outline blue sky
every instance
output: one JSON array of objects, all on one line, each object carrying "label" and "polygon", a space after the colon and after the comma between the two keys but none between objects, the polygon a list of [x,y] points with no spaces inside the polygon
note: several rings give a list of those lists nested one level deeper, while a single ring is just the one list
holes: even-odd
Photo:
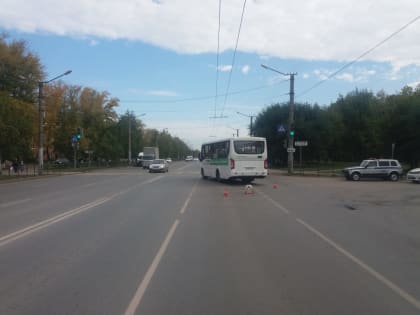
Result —
[{"label": "blue sky", "polygon": [[[247,0],[235,61],[232,69],[232,59],[244,0],[221,1],[221,19],[219,68],[217,72],[218,1],[160,0],[138,0],[112,1],[76,0],[60,3],[42,0],[30,5],[23,0],[0,0],[0,30],[9,34],[9,39],[25,39],[31,51],[38,54],[50,78],[70,69],[74,72],[64,78],[65,83],[91,87],[120,99],[119,114],[131,110],[137,115],[146,114],[142,119],[147,127],[167,130],[172,134],[180,137],[194,148],[214,137],[229,137],[239,129],[240,135],[247,135],[249,119],[236,112],[254,116],[271,103],[288,101],[289,82],[280,75],[262,68],[262,63],[284,72],[297,72],[295,83],[296,101],[327,105],[356,88],[377,92],[382,89],[389,93],[395,93],[406,85],[414,86],[420,82],[420,19],[414,20],[420,14],[420,6],[417,0],[388,1],[333,1],[329,0],[288,2],[280,0]],[[360,60],[309,92],[301,95],[306,90],[396,31],[411,21],[410,25]],[[232,71],[228,98],[224,98],[231,67]],[[218,72],[218,93],[222,95],[215,98]],[[228,117],[221,119],[211,119],[215,115]]]}]

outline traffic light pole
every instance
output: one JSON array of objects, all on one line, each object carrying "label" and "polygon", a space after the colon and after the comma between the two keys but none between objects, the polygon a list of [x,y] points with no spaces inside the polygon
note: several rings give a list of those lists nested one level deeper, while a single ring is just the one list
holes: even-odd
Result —
[{"label": "traffic light pole", "polygon": [[294,148],[293,142],[294,140],[294,132],[293,128],[294,120],[294,77],[297,73],[290,73],[290,98],[289,109],[288,130],[288,150],[287,148],[288,154],[288,174],[293,174],[294,152],[293,153]]},{"label": "traffic light pole", "polygon": [[43,86],[44,82],[38,82],[38,99],[39,119],[39,131],[38,133],[39,137],[38,158],[38,174],[41,175],[43,174],[43,137],[44,139],[43,130],[43,121],[44,115],[42,97],[43,99]]}]

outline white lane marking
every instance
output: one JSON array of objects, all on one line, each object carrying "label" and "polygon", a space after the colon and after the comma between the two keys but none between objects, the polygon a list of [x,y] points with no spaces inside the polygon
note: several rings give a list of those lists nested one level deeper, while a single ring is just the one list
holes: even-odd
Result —
[{"label": "white lane marking", "polygon": [[6,203],[0,204],[0,208],[3,208],[19,204],[24,203],[31,200],[31,198],[27,198],[25,199],[24,199],[13,201]]},{"label": "white lane marking", "polygon": [[99,184],[95,182],[93,183],[86,184],[80,187],[85,188],[97,185]]},{"label": "white lane marking", "polygon": [[4,236],[0,238],[0,247],[30,234],[41,229],[43,229],[51,225],[59,222],[69,218],[99,205],[104,203],[110,200],[110,198],[102,198],[89,203],[61,214],[42,221],[22,229]]},{"label": "white lane marking", "polygon": [[295,220],[301,224],[310,231],[323,240],[339,252],[344,255],[359,266],[390,289],[395,293],[404,299],[417,309],[420,310],[420,301],[408,293],[381,274],[355,256],[327,237],[304,221],[298,218]]},{"label": "white lane marking", "polygon": [[161,175],[157,177],[155,177],[153,178],[144,182],[142,182],[138,184],[121,191],[113,194],[108,197],[112,199],[129,192],[135,189],[140,187],[154,182],[164,177],[165,176]]},{"label": "white lane marking", "polygon": [[97,206],[101,204],[109,201],[114,198],[126,193],[136,188],[144,185],[149,184],[162,178],[164,176],[162,175],[144,182],[143,182],[124,190],[107,197],[102,198],[86,204],[74,209],[65,212],[32,225],[4,236],[0,237],[0,247],[30,234],[34,232],[42,229],[78,214]]},{"label": "white lane marking", "polygon": [[184,169],[190,166],[190,165],[187,164],[187,165],[181,167],[176,169],[176,171],[179,171]]},{"label": "white lane marking", "polygon": [[281,210],[286,214],[290,214],[290,211],[286,208],[280,204],[276,201],[271,198],[267,195],[262,192],[258,191],[263,197],[269,201],[275,206]]},{"label": "white lane marking", "polygon": [[137,309],[140,304],[146,290],[163,256],[164,255],[171,240],[179,223],[179,220],[176,220],[173,224],[165,238],[155,257],[152,262],[147,271],[142,281],[136,291],[129,305],[123,315],[134,315]]},{"label": "white lane marking", "polygon": [[183,214],[188,206],[189,203],[196,188],[198,182],[196,182],[191,191],[183,206],[180,211],[180,214]]}]

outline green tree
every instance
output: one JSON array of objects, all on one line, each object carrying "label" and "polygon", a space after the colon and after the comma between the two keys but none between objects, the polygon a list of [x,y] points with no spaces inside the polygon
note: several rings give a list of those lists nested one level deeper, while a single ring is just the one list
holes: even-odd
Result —
[{"label": "green tree", "polygon": [[43,76],[43,69],[39,59],[36,55],[28,50],[26,42],[22,41],[8,41],[5,34],[0,35],[0,131],[1,135],[0,140],[0,164],[3,159],[11,160],[17,158],[27,160],[32,160],[34,156],[32,149],[35,148],[37,140],[36,133],[37,128],[36,109],[37,83]]}]

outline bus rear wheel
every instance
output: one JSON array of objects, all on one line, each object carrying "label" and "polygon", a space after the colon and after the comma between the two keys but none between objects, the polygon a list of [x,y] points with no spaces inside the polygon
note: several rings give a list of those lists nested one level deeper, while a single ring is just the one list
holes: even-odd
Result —
[{"label": "bus rear wheel", "polygon": [[215,174],[216,180],[217,182],[221,182],[220,174],[219,170],[216,170],[216,176]]},{"label": "bus rear wheel", "polygon": [[201,175],[202,179],[206,179],[209,178],[205,175],[204,170],[205,169],[201,168]]}]

